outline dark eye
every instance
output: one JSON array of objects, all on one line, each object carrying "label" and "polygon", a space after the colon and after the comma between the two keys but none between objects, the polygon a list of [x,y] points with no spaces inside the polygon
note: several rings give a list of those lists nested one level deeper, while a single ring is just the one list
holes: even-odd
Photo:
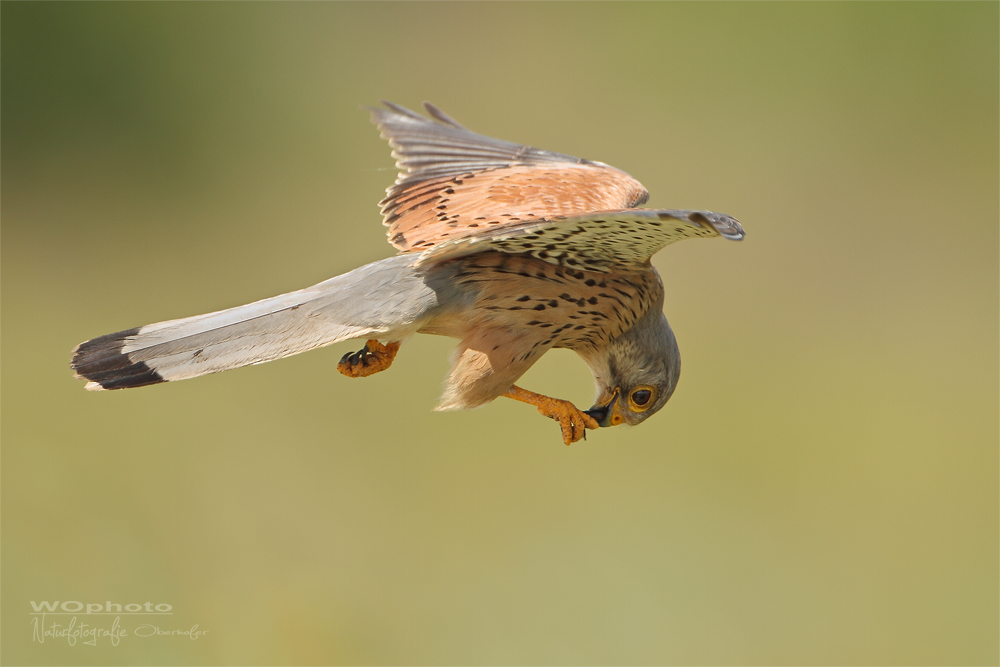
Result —
[{"label": "dark eye", "polygon": [[650,390],[643,389],[633,392],[632,397],[633,402],[640,406],[646,405],[649,401],[652,395]]},{"label": "dark eye", "polygon": [[632,390],[629,396],[629,405],[632,410],[636,412],[641,412],[651,407],[656,395],[656,391],[655,387],[647,386],[641,386]]}]

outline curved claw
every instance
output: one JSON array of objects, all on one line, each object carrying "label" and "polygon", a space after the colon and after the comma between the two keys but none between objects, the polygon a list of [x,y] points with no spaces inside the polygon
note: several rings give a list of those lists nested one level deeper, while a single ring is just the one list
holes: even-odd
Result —
[{"label": "curved claw", "polygon": [[596,429],[600,426],[593,417],[578,408],[568,401],[545,396],[528,391],[513,385],[504,395],[508,397],[536,406],[540,414],[558,421],[561,429],[563,441],[567,446],[586,437],[586,429]]},{"label": "curved claw", "polygon": [[338,364],[337,370],[344,375],[350,377],[365,377],[389,368],[400,346],[400,342],[396,341],[383,345],[377,340],[372,339],[367,341],[364,347],[357,352],[345,354]]},{"label": "curved claw", "polygon": [[569,445],[581,439],[586,439],[586,428],[595,429],[599,426],[594,418],[575,407],[572,403],[558,399],[550,399],[558,403],[548,408],[538,407],[539,413],[558,421],[561,428],[564,444]]}]

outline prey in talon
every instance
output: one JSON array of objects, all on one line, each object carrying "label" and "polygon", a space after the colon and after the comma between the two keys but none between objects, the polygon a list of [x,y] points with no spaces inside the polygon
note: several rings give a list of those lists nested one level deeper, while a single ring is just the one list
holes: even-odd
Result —
[{"label": "prey in talon", "polygon": [[[535,406],[541,414],[558,422],[565,445],[584,438],[588,429],[641,422],[659,411],[674,392],[680,372],[680,356],[675,337],[662,311],[665,287],[649,259],[666,245],[688,238],[744,239],[743,228],[734,217],[709,211],[639,208],[649,199],[646,189],[628,174],[605,164],[495,139],[470,131],[435,106],[425,102],[426,116],[385,101],[370,116],[392,148],[400,174],[379,205],[389,241],[398,253],[305,289],[222,311],[123,330],[81,343],[73,352],[71,367],[89,390],[122,389],[186,379],[277,359],[348,340],[367,340],[362,350],[344,355],[336,369],[347,377],[364,377],[389,369],[404,340],[416,333],[450,336],[459,340],[437,410],[473,409],[503,396]],[[554,347],[575,350],[593,373],[599,394],[594,405],[585,411],[564,400],[533,393],[514,384],[543,354]]]}]

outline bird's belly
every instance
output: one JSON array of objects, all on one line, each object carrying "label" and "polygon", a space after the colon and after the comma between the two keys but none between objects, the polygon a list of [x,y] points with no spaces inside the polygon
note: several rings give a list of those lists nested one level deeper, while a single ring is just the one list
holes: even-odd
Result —
[{"label": "bird's belly", "polygon": [[651,266],[636,270],[620,270],[609,272],[589,272],[558,266],[529,257],[496,253],[483,253],[462,260],[454,275],[456,282],[471,293],[472,307],[458,318],[450,317],[436,325],[443,334],[464,338],[469,331],[485,327],[507,329],[511,334],[535,339],[539,346],[567,348],[582,351],[602,346],[628,329],[650,308],[659,304],[663,292],[659,276]]}]

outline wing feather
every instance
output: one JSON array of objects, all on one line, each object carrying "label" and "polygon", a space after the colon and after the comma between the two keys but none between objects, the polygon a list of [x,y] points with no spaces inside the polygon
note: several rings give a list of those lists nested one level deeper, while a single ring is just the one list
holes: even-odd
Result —
[{"label": "wing feather", "polygon": [[603,164],[472,133],[432,104],[424,103],[430,118],[385,101],[384,108],[371,109],[372,118],[391,145],[400,173],[381,205],[390,243],[402,252],[422,251],[444,241],[480,234],[482,228],[642,205],[649,194],[632,176]]},{"label": "wing feather", "polygon": [[732,240],[742,240],[745,235],[739,222],[728,215],[706,211],[637,209],[625,209],[547,220],[523,222],[487,230],[475,236],[467,236],[442,242],[422,253],[416,265],[422,266],[480,252],[493,251],[531,256],[550,263],[575,269],[606,272],[616,267],[635,267],[645,264],[654,254],[667,245],[688,238],[706,238],[719,236]]}]

